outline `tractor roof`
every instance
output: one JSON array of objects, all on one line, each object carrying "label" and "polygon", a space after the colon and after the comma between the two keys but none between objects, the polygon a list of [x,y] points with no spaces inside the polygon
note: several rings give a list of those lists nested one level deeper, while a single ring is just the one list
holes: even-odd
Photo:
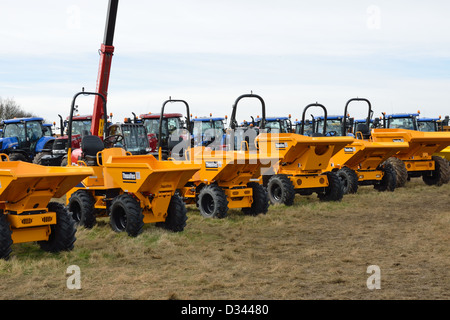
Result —
[{"label": "tractor roof", "polygon": [[3,121],[4,124],[19,123],[23,121],[27,122],[32,121],[42,121],[45,119],[38,117],[31,117],[27,118],[19,118],[4,120]]},{"label": "tractor roof", "polygon": [[[354,123],[363,123],[367,121],[367,119],[358,119],[354,120]],[[374,122],[373,121],[373,119],[370,119],[370,123]]]},{"label": "tractor roof", "polygon": [[221,121],[225,119],[226,118],[220,117],[201,117],[199,118],[194,118],[190,120],[195,121],[199,121],[203,122],[214,121]]},{"label": "tractor roof", "polygon": [[[92,115],[75,115],[77,116],[73,116],[72,120],[74,121],[83,120],[90,120],[92,119]],[[68,120],[69,120],[69,116],[65,119]]]},{"label": "tractor roof", "polygon": [[[159,119],[160,117],[160,113],[154,113],[156,114],[151,113],[149,114],[142,114],[141,113],[140,118],[147,119]],[[164,118],[179,118],[183,116],[181,113],[164,113]]]},{"label": "tractor roof", "polygon": [[441,119],[439,118],[418,118],[417,121],[422,122],[438,121]]},{"label": "tractor roof", "polygon": [[386,118],[397,118],[414,117],[418,117],[419,115],[419,113],[397,113],[399,114],[394,114],[386,115]]},{"label": "tractor roof", "polygon": [[[327,120],[338,120],[343,119],[344,116],[342,115],[327,115]],[[323,120],[324,118],[324,116],[320,116],[315,118],[317,120]]]},{"label": "tractor roof", "polygon": [[[283,116],[281,117],[266,117],[266,121],[273,121],[284,120],[288,120],[289,118],[290,117]],[[257,120],[258,121],[260,118]]]}]

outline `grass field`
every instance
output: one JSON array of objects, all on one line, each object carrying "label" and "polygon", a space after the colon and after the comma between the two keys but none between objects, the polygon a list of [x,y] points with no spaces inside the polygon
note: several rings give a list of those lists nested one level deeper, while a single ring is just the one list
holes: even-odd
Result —
[{"label": "grass field", "polygon": [[[271,207],[266,215],[254,217],[245,216],[239,211],[231,211],[226,219],[202,219],[194,207],[189,207],[187,228],[181,233],[171,233],[147,224],[142,235],[136,238],[112,232],[106,220],[100,220],[98,225],[90,230],[78,228],[74,251],[55,254],[45,253],[35,244],[14,244],[10,260],[0,262],[0,299],[7,299],[213,299],[286,300],[309,299],[450,299],[450,184],[439,187],[426,186],[421,179],[413,179],[407,186],[390,193],[379,193],[371,187],[360,187],[358,194],[345,196],[340,203],[320,203],[316,196],[297,196],[293,207]],[[65,271],[69,265],[78,265],[81,271],[81,290],[68,290],[66,283],[69,276]],[[378,265],[381,271],[381,289],[369,290],[366,284],[370,275],[366,268],[371,265]]]}]

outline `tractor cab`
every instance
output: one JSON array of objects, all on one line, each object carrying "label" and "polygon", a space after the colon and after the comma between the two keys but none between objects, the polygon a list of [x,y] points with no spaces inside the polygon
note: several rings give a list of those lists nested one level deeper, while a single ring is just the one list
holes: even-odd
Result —
[{"label": "tractor cab", "polygon": [[[190,119],[189,106],[185,100],[173,100],[170,98],[164,102],[160,114],[141,114],[140,118],[146,128],[149,136],[151,148],[151,153],[161,160],[170,158],[176,155],[177,158],[184,158],[184,153],[187,148],[191,147],[192,143],[191,135],[192,125]],[[164,112],[165,108],[168,103],[180,103],[180,102],[186,106],[187,113],[184,119],[182,113],[168,113]],[[156,144],[156,148],[151,147]]]},{"label": "tractor cab", "polygon": [[215,149],[225,149],[225,141],[226,137],[225,132],[225,123],[226,117],[214,117],[213,118],[211,114],[210,117],[196,117],[192,119],[192,130],[193,146],[202,146],[209,147]]},{"label": "tractor cab", "polygon": [[44,124],[43,125],[43,132],[44,136],[51,137],[53,137],[54,133],[53,135],[52,124],[48,124],[46,123]]},{"label": "tractor cab", "polygon": [[48,128],[43,124],[44,119],[39,117],[32,117],[30,118],[20,118],[5,120],[3,122],[3,137],[0,141],[0,153],[5,153],[9,155],[10,159],[25,161],[32,162],[36,155],[45,152],[50,152],[55,138],[51,136],[46,135]]},{"label": "tractor cab", "polygon": [[[265,126],[266,132],[269,133],[291,133],[292,129],[292,125],[291,121],[290,116],[288,117],[266,117]],[[261,119],[260,119],[258,115],[256,119],[252,122],[255,128],[259,128]]]},{"label": "tractor cab", "polygon": [[420,132],[421,131],[430,132],[434,132],[439,131],[439,125],[441,120],[440,117],[438,118],[418,118],[417,121],[418,127]]},{"label": "tractor cab", "polygon": [[150,147],[146,127],[141,123],[133,123],[127,118],[124,123],[117,123],[109,126],[107,132],[107,136],[111,137],[106,143],[106,147],[122,147],[127,151],[134,155],[141,155],[150,153]]},{"label": "tractor cab", "polygon": [[[314,118],[310,120],[305,120],[304,129],[303,135],[307,136],[311,136],[314,131],[315,120]],[[303,122],[302,120],[298,121],[298,120],[294,122],[295,126],[295,132],[293,133],[300,134]]]},{"label": "tractor cab", "polygon": [[[342,132],[342,128],[343,124],[344,116],[340,115],[331,115],[327,117],[326,124],[326,129],[324,133],[325,136],[344,136]],[[324,117],[320,116],[316,118],[315,117],[316,128],[315,132],[322,132],[325,124]]]},{"label": "tractor cab", "polygon": [[383,113],[383,127],[386,129],[404,129],[417,131],[419,130],[418,119],[420,112],[416,113],[403,113],[386,115],[386,113]]},{"label": "tractor cab", "polygon": [[[181,113],[164,113],[163,115],[161,127],[161,142],[162,150],[164,154],[169,154],[169,140],[172,133],[176,132],[184,126],[184,122]],[[156,153],[160,135],[159,134],[160,113],[150,113],[148,114],[141,114],[139,118],[142,122],[147,130],[150,147],[152,153]]]}]

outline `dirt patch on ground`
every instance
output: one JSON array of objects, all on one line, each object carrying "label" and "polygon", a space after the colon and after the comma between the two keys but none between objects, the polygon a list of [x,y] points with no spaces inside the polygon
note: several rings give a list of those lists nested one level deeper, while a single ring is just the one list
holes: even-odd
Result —
[{"label": "dirt patch on ground", "polygon": [[[245,216],[239,211],[230,211],[229,217],[220,220],[202,219],[194,206],[189,208],[188,224],[184,232],[176,234],[159,229],[152,225],[146,225],[143,235],[131,239],[124,234],[113,233],[106,220],[100,220],[98,225],[90,230],[79,228],[74,251],[55,254],[43,253],[36,244],[14,244],[11,260],[0,262],[0,299],[251,299],[293,300],[300,299],[450,299],[450,248],[450,184],[439,187],[426,186],[420,179],[413,179],[406,187],[390,192],[379,193],[370,187],[360,187],[358,194],[345,196],[340,203],[322,203],[314,196],[297,196],[293,207],[271,207],[266,215],[251,217]],[[81,272],[81,290],[69,290],[66,285],[68,275],[65,270],[71,265],[79,265]],[[381,271],[381,290],[367,289],[367,268],[371,265],[378,265]]]}]

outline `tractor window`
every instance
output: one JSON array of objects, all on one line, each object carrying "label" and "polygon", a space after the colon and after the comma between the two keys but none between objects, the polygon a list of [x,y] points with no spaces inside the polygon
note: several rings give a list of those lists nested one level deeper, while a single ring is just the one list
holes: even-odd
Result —
[{"label": "tractor window", "polygon": [[[159,119],[145,119],[144,122],[144,126],[145,124],[148,133],[151,133],[157,135],[159,131]],[[163,120],[163,128],[164,126],[164,118]]]},{"label": "tractor window", "polygon": [[73,120],[72,125],[72,134],[77,135],[81,135],[82,137],[86,135],[90,135],[91,125],[91,120],[89,119],[85,120]]},{"label": "tractor window", "polygon": [[[305,136],[309,136],[313,133],[313,129],[312,122],[309,122],[304,125],[304,134]],[[296,124],[296,134],[300,134],[301,128],[301,123],[297,123],[299,124]]]},{"label": "tractor window", "polygon": [[24,124],[22,123],[12,123],[10,124],[6,124],[3,130],[3,137],[7,138],[8,137],[17,137],[17,138],[20,144],[26,141],[25,130]]},{"label": "tractor window", "polygon": [[388,119],[387,128],[395,128],[411,130],[415,130],[414,122],[413,118],[409,117],[407,118],[394,118]]},{"label": "tractor window", "polygon": [[422,131],[429,132],[433,132],[437,131],[436,124],[434,121],[421,121],[417,124],[419,124],[419,130]]},{"label": "tractor window", "polygon": [[129,151],[134,154],[144,154],[149,148],[149,142],[147,137],[147,133],[145,127],[141,126],[133,125],[123,125],[122,128],[122,134],[123,132],[125,146],[127,151]]},{"label": "tractor window", "polygon": [[[339,119],[328,119],[327,122],[326,131],[326,135],[335,136],[341,136],[342,132],[341,125],[341,120]],[[318,134],[323,132],[323,121],[318,121],[317,130]]]},{"label": "tractor window", "polygon": [[266,123],[265,128],[268,131],[266,132],[275,133],[281,133],[282,131],[281,121],[271,121]]},{"label": "tractor window", "polygon": [[29,121],[31,122],[27,122],[27,134],[30,141],[30,142],[34,142],[40,139],[43,135],[41,124],[40,122],[36,121]]}]

